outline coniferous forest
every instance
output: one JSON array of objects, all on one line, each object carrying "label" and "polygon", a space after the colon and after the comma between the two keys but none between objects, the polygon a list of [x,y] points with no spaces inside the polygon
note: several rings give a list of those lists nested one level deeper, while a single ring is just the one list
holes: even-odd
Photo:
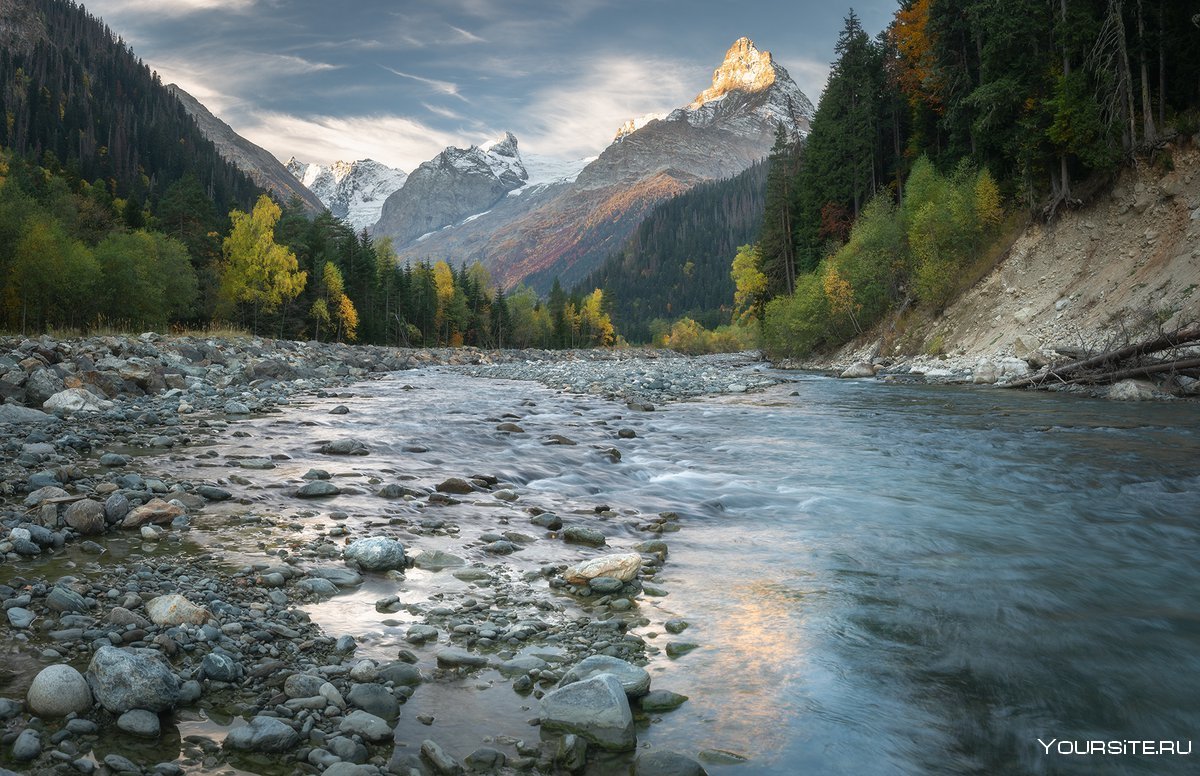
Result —
[{"label": "coniferous forest", "polygon": [[389,245],[376,243],[327,213],[310,220],[297,203],[275,204],[215,150],[177,100],[112,30],[78,4],[57,0],[21,0],[6,7],[0,34],[0,267],[1,326],[13,331],[194,326],[230,323],[258,333],[295,338],[339,339],[391,344],[573,347],[611,344],[616,338],[602,293],[557,293],[545,302],[525,288],[499,292],[481,266],[452,268],[445,263],[398,266]]}]

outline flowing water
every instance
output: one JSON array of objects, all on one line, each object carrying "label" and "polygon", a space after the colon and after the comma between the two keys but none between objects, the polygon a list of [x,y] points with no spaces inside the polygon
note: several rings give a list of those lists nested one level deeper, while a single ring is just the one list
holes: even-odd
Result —
[{"label": "flowing water", "polygon": [[[639,742],[683,751],[722,750],[748,758],[742,765],[706,764],[713,774],[1034,773],[1196,773],[1199,755],[1049,755],[1037,741],[1190,740],[1200,734],[1200,415],[1195,404],[1128,405],[1050,395],[803,377],[766,393],[671,404],[643,414],[600,399],[559,394],[531,383],[481,380],[434,369],[355,386],[349,415],[329,416],[323,403],[240,425],[253,431],[244,451],[284,450],[294,457],[274,478],[295,477],[314,464],[346,476],[407,477],[427,486],[450,474],[491,473],[518,486],[522,501],[581,518],[599,503],[630,513],[678,512],[682,531],[665,535],[671,556],[657,580],[671,595],[638,602],[651,625],[638,630],[653,645],[683,637],[701,647],[675,661],[658,654],[650,665],[655,687],[687,694],[690,702],[639,727]],[[487,671],[471,681],[422,685],[401,718],[399,740],[433,737],[461,757],[487,736],[535,737],[536,704]],[[361,591],[309,608],[331,634],[356,633],[364,655],[393,655],[407,624],[377,613],[371,604],[388,586],[370,581]],[[335,461],[312,454],[313,441],[353,435],[372,444],[371,457]],[[402,596],[412,600],[465,587],[448,575],[411,571]],[[514,564],[567,563],[575,552],[556,541],[539,541],[511,558]],[[610,545],[621,549],[646,538],[627,518],[607,523]],[[366,489],[333,502],[352,515],[381,509]],[[484,521],[490,507],[466,504],[455,514],[467,533],[473,515]],[[504,413],[512,413],[528,433],[507,435],[492,430]],[[660,623],[677,616],[691,623],[682,637],[667,636]],[[552,432],[579,442],[574,448],[540,444]],[[438,718],[431,731],[413,720],[419,712]],[[512,528],[534,533],[513,506]],[[617,464],[596,450],[613,446],[624,454]],[[621,427],[636,429],[637,439],[615,440]],[[444,538],[438,547],[463,554],[463,548]]]}]

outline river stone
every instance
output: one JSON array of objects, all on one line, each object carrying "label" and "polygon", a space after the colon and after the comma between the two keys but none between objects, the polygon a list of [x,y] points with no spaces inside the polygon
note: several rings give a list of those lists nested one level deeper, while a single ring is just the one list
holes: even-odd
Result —
[{"label": "river stone", "polygon": [[451,477],[438,484],[436,487],[437,492],[461,495],[471,493],[476,489],[471,484],[464,479],[456,477]]},{"label": "river stone", "polygon": [[402,543],[393,539],[378,537],[358,540],[349,545],[342,553],[345,559],[354,561],[361,569],[373,571],[403,570],[406,564],[405,549]]},{"label": "river stone", "polygon": [[247,404],[231,399],[225,403],[223,409],[226,415],[247,415],[250,413],[250,409]]},{"label": "river stone", "polygon": [[87,681],[96,700],[110,712],[120,713],[137,708],[158,712],[169,710],[177,704],[180,693],[179,681],[160,653],[150,650],[121,649],[110,646],[101,646],[93,656],[87,671]]},{"label": "river stone", "polygon": [[117,468],[122,467],[128,464],[130,459],[126,456],[116,453],[109,452],[100,456],[99,460],[99,464],[104,467]]},{"label": "river stone", "polygon": [[436,657],[437,663],[440,667],[482,667],[487,665],[488,661],[486,657],[469,653],[459,648],[449,647],[438,652]]},{"label": "river stone", "polygon": [[39,424],[53,422],[57,420],[54,416],[36,409],[13,404],[0,404],[0,424]]},{"label": "river stone", "polygon": [[604,546],[606,542],[605,536],[600,531],[582,526],[569,526],[564,530],[562,534],[564,541],[594,547]]},{"label": "river stone", "polygon": [[352,686],[346,698],[350,704],[369,713],[386,720],[395,719],[399,712],[399,705],[394,695],[383,685],[376,683],[357,683]]},{"label": "river stone", "polygon": [[30,627],[36,618],[36,614],[30,610],[20,607],[13,607],[5,611],[11,626],[17,629],[25,629]]},{"label": "river stone", "polygon": [[296,585],[297,589],[307,592],[322,598],[331,597],[338,593],[338,588],[332,581],[318,577],[301,579]]},{"label": "river stone", "polygon": [[377,776],[380,772],[376,767],[368,765],[356,764],[352,762],[341,761],[332,764],[323,771],[323,776]]},{"label": "river stone", "polygon": [[509,433],[525,433],[523,428],[516,424],[511,422],[504,422],[496,426],[496,430]]},{"label": "river stone", "polygon": [[415,687],[423,682],[425,678],[417,665],[400,661],[396,661],[378,668],[378,679],[383,682],[391,682],[394,686]]},{"label": "river stone", "polygon": [[311,570],[312,576],[327,580],[340,588],[354,587],[362,583],[363,579],[359,573],[351,569],[339,567],[322,567]]},{"label": "river stone", "polygon": [[614,578],[601,576],[602,577],[596,577],[589,581],[589,585],[594,592],[604,594],[612,593],[616,592],[622,588],[624,584],[622,581]]},{"label": "river stone", "polygon": [[211,614],[204,608],[195,606],[183,596],[178,594],[169,594],[154,598],[145,604],[146,611],[151,621],[160,626],[176,626],[185,624],[202,625],[211,618]]},{"label": "river stone", "polygon": [[223,682],[235,682],[240,678],[243,672],[242,666],[231,656],[217,652],[211,652],[203,657],[200,667],[200,677]]},{"label": "river stone", "polygon": [[130,511],[131,506],[126,496],[119,492],[115,492],[108,497],[104,504],[104,508],[106,521],[110,524],[114,524],[121,521]]},{"label": "river stone", "polygon": [[430,739],[422,740],[419,753],[433,766],[435,772],[443,776],[455,776],[462,773],[463,769],[456,759],[444,751],[440,745]]},{"label": "river stone", "polygon": [[120,715],[117,721],[117,727],[121,730],[139,736],[149,738],[155,738],[159,737],[161,730],[158,714],[144,709],[133,709]]},{"label": "river stone", "polygon": [[43,487],[38,488],[27,495],[23,501],[24,506],[30,508],[39,506],[48,499],[69,498],[68,492],[60,487],[52,485],[48,485]]},{"label": "river stone", "polygon": [[697,762],[683,755],[669,751],[658,750],[641,754],[634,764],[633,776],[707,776],[706,770]]},{"label": "river stone", "polygon": [[292,674],[285,679],[283,689],[288,698],[309,698],[320,695],[320,688],[327,682],[321,677],[309,674]]},{"label": "river stone", "polygon": [[246,725],[230,730],[225,739],[224,746],[235,750],[265,753],[281,753],[293,751],[300,745],[300,736],[294,729],[278,718],[265,716],[256,716]]},{"label": "river stone", "polygon": [[556,531],[560,529],[563,524],[560,518],[556,514],[548,512],[533,516],[530,520],[531,524],[544,528],[551,531]]},{"label": "river stone", "polygon": [[680,641],[669,641],[665,646],[665,651],[668,657],[673,658],[679,657],[697,649],[700,645],[694,642]]},{"label": "river stone", "polygon": [[64,513],[64,519],[66,524],[81,535],[96,535],[104,532],[106,526],[104,505],[99,502],[91,500],[83,500],[71,504]]},{"label": "river stone", "polygon": [[626,694],[618,678],[611,674],[601,674],[590,678],[564,686],[547,693],[541,701],[541,722],[543,730],[573,733],[606,750],[627,751],[635,748],[636,742],[633,718]]},{"label": "river stone", "polygon": [[464,566],[466,561],[462,558],[440,550],[424,550],[413,559],[414,566],[421,569],[432,571],[438,571],[446,568]]},{"label": "river stone", "polygon": [[150,501],[129,511],[124,517],[121,524],[124,529],[135,529],[147,524],[165,524],[186,513],[183,507],[167,502],[160,498],[155,498]]},{"label": "river stone", "polygon": [[295,497],[300,498],[313,498],[333,496],[339,495],[342,491],[339,487],[330,482],[322,480],[314,480],[304,484],[295,491]]},{"label": "river stone", "polygon": [[364,456],[369,454],[369,447],[364,443],[355,439],[340,439],[323,444],[320,449],[320,452],[327,455],[351,455]]},{"label": "river stone", "polygon": [[564,577],[569,583],[582,585],[597,577],[611,577],[626,582],[635,579],[643,561],[638,553],[621,553],[601,556],[585,561],[568,568],[564,573]]},{"label": "river stone", "polygon": [[651,677],[645,669],[618,658],[605,655],[592,655],[582,660],[567,671],[559,682],[560,688],[602,674],[610,674],[616,677],[627,695],[631,698],[643,696],[649,692]]},{"label": "river stone", "polygon": [[688,696],[664,690],[654,690],[642,697],[640,703],[642,710],[648,712],[670,711],[678,707],[688,700]]},{"label": "river stone", "polygon": [[405,634],[405,641],[414,644],[422,644],[429,641],[438,639],[438,630],[436,627],[424,624],[417,624],[410,627]]},{"label": "river stone", "polygon": [[1149,381],[1126,379],[1113,384],[1106,393],[1106,399],[1122,401],[1149,401],[1157,398],[1157,391],[1155,385]]},{"label": "river stone", "polygon": [[86,601],[81,595],[67,588],[60,586],[54,586],[46,597],[46,605],[51,609],[59,613],[80,612],[86,612],[88,608]]},{"label": "river stone", "polygon": [[873,366],[869,363],[865,362],[856,362],[841,372],[839,377],[850,379],[864,378],[873,377],[875,373]]},{"label": "river stone", "polygon": [[42,743],[40,734],[32,728],[26,728],[16,739],[12,748],[12,758],[19,762],[27,762],[33,760],[39,756],[42,750]]},{"label": "river stone", "polygon": [[385,720],[375,715],[360,709],[352,712],[343,719],[338,728],[340,732],[347,734],[357,734],[365,740],[375,743],[383,742],[392,738],[393,734],[393,729]]},{"label": "river stone", "polygon": [[196,493],[209,501],[222,501],[232,499],[232,493],[225,489],[210,485],[197,485]]},{"label": "river stone", "polygon": [[63,717],[73,713],[84,713],[92,707],[92,694],[84,677],[73,667],[63,664],[47,666],[39,672],[32,682],[27,695],[27,703],[31,711],[40,716],[47,717]]},{"label": "river stone", "polygon": [[82,388],[69,388],[51,396],[43,402],[42,408],[49,411],[59,411],[70,414],[76,412],[99,412],[109,409],[113,406],[112,402],[101,398]]}]

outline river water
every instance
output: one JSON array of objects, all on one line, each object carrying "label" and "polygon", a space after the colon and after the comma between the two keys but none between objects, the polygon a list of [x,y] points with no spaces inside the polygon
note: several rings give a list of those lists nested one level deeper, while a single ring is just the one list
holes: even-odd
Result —
[{"label": "river water", "polygon": [[[432,369],[354,386],[349,415],[327,415],[322,404],[247,424],[263,444],[291,453],[291,477],[318,463],[338,474],[404,475],[426,486],[449,474],[490,473],[516,485],[523,506],[538,504],[570,519],[601,503],[631,515],[677,511],[682,530],[668,535],[670,559],[656,581],[671,594],[638,601],[650,644],[683,637],[701,647],[675,660],[657,654],[649,665],[655,687],[683,693],[691,700],[639,729],[639,742],[691,754],[717,749],[747,758],[741,765],[705,764],[711,774],[1195,773],[1200,756],[1047,754],[1038,741],[1200,739],[1200,415],[1195,404],[1121,404],[1052,395],[957,387],[901,386],[802,375],[765,393],[669,404],[644,414],[598,398],[560,394],[532,383],[484,380]],[[423,712],[438,717],[434,738],[461,758],[486,736],[535,737],[536,703],[488,677],[455,685],[425,684],[405,708],[397,737],[419,740],[431,733],[413,718]],[[384,623],[371,604],[385,590],[369,582],[361,591],[309,609],[330,633],[356,633],[364,655],[394,653],[404,624]],[[313,456],[313,439],[352,435],[371,442],[372,456],[343,462]],[[567,562],[559,542],[538,541],[511,563]],[[603,526],[618,550],[647,538],[626,518]],[[413,595],[462,585],[448,576],[410,571]],[[350,513],[378,509],[379,500],[365,493],[335,500]],[[528,433],[506,435],[493,428],[509,412]],[[667,636],[660,623],[674,617],[691,623],[682,637]],[[569,436],[578,446],[542,446],[551,432]],[[616,464],[596,449],[616,446],[623,456]],[[616,428],[635,429],[637,439],[616,440]]]}]

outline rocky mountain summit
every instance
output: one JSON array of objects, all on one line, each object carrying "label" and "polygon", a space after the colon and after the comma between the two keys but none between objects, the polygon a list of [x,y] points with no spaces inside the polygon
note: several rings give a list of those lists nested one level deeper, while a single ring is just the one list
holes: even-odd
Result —
[{"label": "rocky mountain summit", "polygon": [[[433,176],[419,188],[412,181],[388,203],[375,233],[394,237],[402,258],[479,261],[508,286],[523,281],[545,291],[557,276],[565,285],[580,280],[622,244],[654,205],[701,182],[735,175],[768,154],[780,121],[793,134],[806,135],[814,107],[781,65],[747,38],[739,38],[728,51],[709,84],[691,102],[664,115],[652,115],[629,120],[618,131],[614,142],[572,179],[538,190],[533,198],[517,187],[503,193],[499,179],[480,172],[473,185],[480,188],[469,197],[444,188],[434,191]],[[466,170],[447,171],[441,180],[466,180]],[[428,164],[440,169],[450,164],[444,153]]]},{"label": "rocky mountain summit", "polygon": [[292,156],[286,164],[288,171],[319,198],[333,215],[346,221],[357,231],[371,228],[378,221],[385,201],[393,193],[401,188],[408,177],[406,173],[371,159],[347,162],[338,160],[329,166],[301,162]]},{"label": "rocky mountain summit", "polygon": [[484,213],[510,192],[523,186],[530,177],[519,154],[517,138],[510,132],[497,142],[465,148],[448,147],[431,160],[423,163],[409,176],[404,185],[387,199],[383,206],[380,218],[374,229],[376,235],[392,237],[397,245],[405,245],[472,216]]}]

